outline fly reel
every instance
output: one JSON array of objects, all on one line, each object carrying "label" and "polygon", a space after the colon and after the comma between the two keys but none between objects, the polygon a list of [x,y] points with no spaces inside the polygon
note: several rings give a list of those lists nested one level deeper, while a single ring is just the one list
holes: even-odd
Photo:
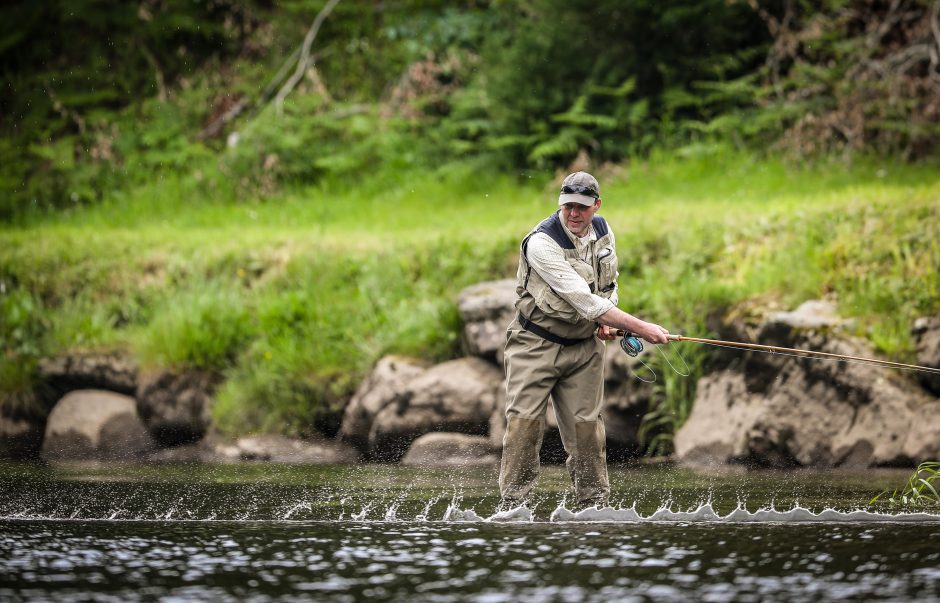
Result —
[{"label": "fly reel", "polygon": [[632,357],[636,357],[644,348],[642,341],[635,335],[631,333],[625,333],[620,342],[621,347],[626,354]]}]

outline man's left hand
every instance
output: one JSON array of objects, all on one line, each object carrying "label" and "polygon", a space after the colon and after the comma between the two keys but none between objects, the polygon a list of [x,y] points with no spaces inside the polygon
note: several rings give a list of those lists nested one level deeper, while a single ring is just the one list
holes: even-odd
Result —
[{"label": "man's left hand", "polygon": [[597,337],[600,339],[605,341],[614,340],[616,337],[615,333],[616,329],[603,325],[599,325],[597,331]]}]

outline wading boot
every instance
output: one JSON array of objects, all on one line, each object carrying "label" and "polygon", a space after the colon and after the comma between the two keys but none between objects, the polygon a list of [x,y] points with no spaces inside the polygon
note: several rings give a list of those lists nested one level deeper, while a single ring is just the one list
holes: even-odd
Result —
[{"label": "wading boot", "polygon": [[504,501],[515,501],[517,506],[525,501],[531,492],[539,475],[539,455],[544,429],[544,420],[513,416],[509,418],[503,442],[503,447],[499,479],[500,493]]},{"label": "wading boot", "polygon": [[497,513],[507,512],[522,506],[528,507],[528,500],[524,499],[518,499],[510,497],[504,497],[498,504],[494,512]]},{"label": "wading boot", "polygon": [[576,448],[569,458],[567,464],[574,485],[578,509],[595,506],[602,507],[608,505],[609,487],[606,459],[606,434],[602,420],[579,422],[575,424]]}]

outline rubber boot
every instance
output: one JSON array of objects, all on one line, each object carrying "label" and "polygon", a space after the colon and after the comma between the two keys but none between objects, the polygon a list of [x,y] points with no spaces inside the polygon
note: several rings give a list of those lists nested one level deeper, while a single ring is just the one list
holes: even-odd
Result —
[{"label": "rubber boot", "polygon": [[544,419],[533,419],[514,416],[509,418],[504,438],[499,480],[500,491],[502,499],[499,507],[511,507],[518,506],[526,502],[535,484],[539,474],[539,452],[544,431]]},{"label": "rubber boot", "polygon": [[609,483],[606,460],[606,435],[603,420],[578,422],[575,425],[576,451],[569,458],[567,464],[572,477],[579,509],[595,506],[602,507],[608,505]]}]

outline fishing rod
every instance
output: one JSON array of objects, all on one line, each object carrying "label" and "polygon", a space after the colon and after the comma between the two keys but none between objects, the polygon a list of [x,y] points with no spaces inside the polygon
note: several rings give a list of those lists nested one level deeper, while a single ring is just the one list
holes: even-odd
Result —
[{"label": "fishing rod", "polygon": [[[750,350],[766,353],[789,355],[800,357],[829,359],[850,362],[859,362],[892,368],[940,374],[940,368],[901,363],[878,359],[823,352],[811,350],[729,341],[690,337],[674,334],[667,334],[667,338],[671,341],[686,341],[728,348]],[[644,349],[642,342],[635,334],[616,329],[615,334],[622,337],[621,346],[626,353],[631,356],[635,356]]]}]

